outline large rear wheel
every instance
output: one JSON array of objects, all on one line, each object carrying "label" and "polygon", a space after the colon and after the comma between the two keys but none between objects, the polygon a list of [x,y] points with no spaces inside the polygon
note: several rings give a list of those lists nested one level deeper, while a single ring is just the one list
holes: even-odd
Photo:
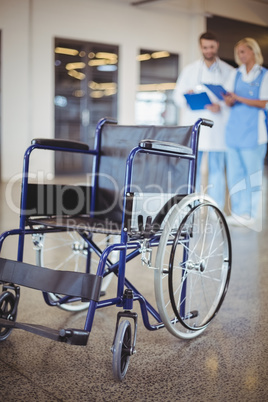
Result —
[{"label": "large rear wheel", "polygon": [[[90,272],[94,274],[98,268],[99,258],[96,253],[89,249],[88,244],[78,232],[74,231],[66,231],[57,233],[37,234],[33,236],[34,248],[36,252],[36,264],[38,265],[57,270],[61,270],[87,273],[86,269],[88,253],[90,253]],[[49,299],[53,302],[57,302],[59,307],[68,311],[81,311],[87,309],[90,304],[87,302],[81,302],[80,300],[70,301],[69,299],[63,298],[65,296],[52,293],[48,293]],[[106,248],[110,240],[109,236],[100,234],[96,234],[96,245],[102,250]],[[113,275],[112,273],[103,278],[101,291],[105,293],[112,279]]]},{"label": "large rear wheel", "polygon": [[229,232],[224,216],[213,201],[209,197],[192,194],[186,197],[174,208],[164,227],[156,256],[155,285],[155,293],[157,305],[161,318],[169,331],[175,336],[186,339],[191,339],[201,334],[219,310],[226,294],[230,277],[231,265],[231,244]]}]

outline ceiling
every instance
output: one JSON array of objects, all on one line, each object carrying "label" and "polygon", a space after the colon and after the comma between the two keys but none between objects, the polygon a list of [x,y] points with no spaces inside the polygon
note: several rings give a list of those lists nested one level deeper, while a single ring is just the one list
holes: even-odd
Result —
[{"label": "ceiling", "polygon": [[[163,9],[163,6],[167,12],[167,10],[175,12],[178,11],[183,11],[187,12],[195,11],[202,8],[204,11],[205,0],[203,2],[199,0],[115,0],[118,2],[124,3],[134,7],[147,7],[145,8],[151,7],[155,9]],[[247,2],[252,3],[260,3],[268,5],[268,0],[247,0]],[[232,0],[238,2],[244,1],[242,0]],[[200,4],[203,4],[203,7],[200,7]]]},{"label": "ceiling", "polygon": [[[241,32],[245,32],[244,36],[248,36],[247,32],[250,32],[251,36],[255,38],[260,43],[266,63],[265,65],[268,65],[268,52],[267,29],[268,22],[267,18],[268,12],[268,0],[231,0],[228,4],[236,5],[236,10],[245,6],[252,11],[256,10],[256,15],[258,15],[263,22],[266,21],[266,23],[260,25],[252,23],[244,22],[235,23],[233,28],[230,32],[226,32],[226,26],[222,27],[220,32],[224,33],[222,42],[227,42],[231,49],[226,49],[225,53],[222,45],[222,51],[226,59],[230,53],[233,59],[233,40],[225,41],[226,33],[232,35],[238,40],[241,36]],[[211,17],[212,15],[210,10],[213,3],[212,0],[109,0],[132,8],[160,11],[168,13],[179,14],[179,13],[201,15],[205,17]],[[216,35],[220,38],[219,32],[220,27],[215,26],[212,30],[218,34]],[[229,26],[232,25],[231,17],[229,17]],[[208,18],[209,22],[213,22],[211,18]],[[234,35],[238,29],[237,37]],[[237,29],[235,29],[235,24],[237,24]],[[236,21],[239,19],[235,19],[232,21]]]},{"label": "ceiling", "polygon": [[[166,3],[164,4],[168,7],[177,8],[183,5],[185,5],[193,3],[193,0],[192,2],[188,0],[119,0],[125,3],[127,3],[134,6],[140,6],[151,3],[151,5],[156,5],[156,3]],[[251,2],[268,4],[268,0],[250,0]]]}]

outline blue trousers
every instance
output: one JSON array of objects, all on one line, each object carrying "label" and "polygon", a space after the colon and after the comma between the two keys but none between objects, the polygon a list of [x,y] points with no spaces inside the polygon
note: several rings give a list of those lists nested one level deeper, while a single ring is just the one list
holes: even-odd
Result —
[{"label": "blue trousers", "polygon": [[206,193],[214,199],[214,201],[218,204],[219,208],[223,210],[225,202],[226,185],[225,182],[225,152],[208,152],[208,183],[207,188],[201,188],[201,163],[203,155],[203,151],[199,151],[198,154],[197,172],[196,183],[196,192]]},{"label": "blue trousers", "polygon": [[229,193],[229,207],[231,203],[231,213],[239,216],[246,215],[254,219],[257,217],[259,204],[261,199],[262,189],[262,180],[264,161],[268,144],[262,144],[252,148],[228,148],[227,153],[227,178]]}]

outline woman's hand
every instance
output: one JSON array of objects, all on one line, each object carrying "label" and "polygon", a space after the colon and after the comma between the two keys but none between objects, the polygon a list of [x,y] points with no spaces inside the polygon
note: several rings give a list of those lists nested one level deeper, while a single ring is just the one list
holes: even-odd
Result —
[{"label": "woman's hand", "polygon": [[225,95],[223,95],[225,102],[228,106],[233,106],[235,102],[246,104],[246,105],[258,108],[263,109],[265,108],[268,101],[268,100],[253,99],[239,96],[237,94],[233,93],[229,93]]},{"label": "woman's hand", "polygon": [[224,100],[227,106],[233,106],[234,104],[237,100],[237,95],[236,95],[233,93],[225,93],[227,94],[223,95]]}]

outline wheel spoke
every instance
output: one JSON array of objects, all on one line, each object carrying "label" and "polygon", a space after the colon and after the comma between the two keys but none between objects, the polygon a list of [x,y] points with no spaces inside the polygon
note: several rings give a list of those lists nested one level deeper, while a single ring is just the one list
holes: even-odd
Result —
[{"label": "wheel spoke", "polygon": [[[89,268],[91,273],[96,274],[99,261],[99,253],[92,250],[89,253],[89,248],[88,244],[78,232],[74,231],[67,231],[60,233],[48,233],[38,238],[34,237],[33,240],[36,253],[36,264],[45,267],[56,270],[61,270],[84,273],[87,272],[87,260],[89,257],[90,266]],[[90,304],[87,302],[82,302],[77,298],[73,298],[71,297],[67,300],[65,296],[57,294],[49,293],[48,297],[51,302],[56,302],[59,307],[65,310],[72,311],[81,311],[87,309]],[[95,235],[94,242],[99,249],[105,248],[110,240],[104,235]],[[102,282],[102,290],[105,291],[109,284],[112,277],[112,275],[107,275]],[[64,296],[64,303],[60,302]]]}]

